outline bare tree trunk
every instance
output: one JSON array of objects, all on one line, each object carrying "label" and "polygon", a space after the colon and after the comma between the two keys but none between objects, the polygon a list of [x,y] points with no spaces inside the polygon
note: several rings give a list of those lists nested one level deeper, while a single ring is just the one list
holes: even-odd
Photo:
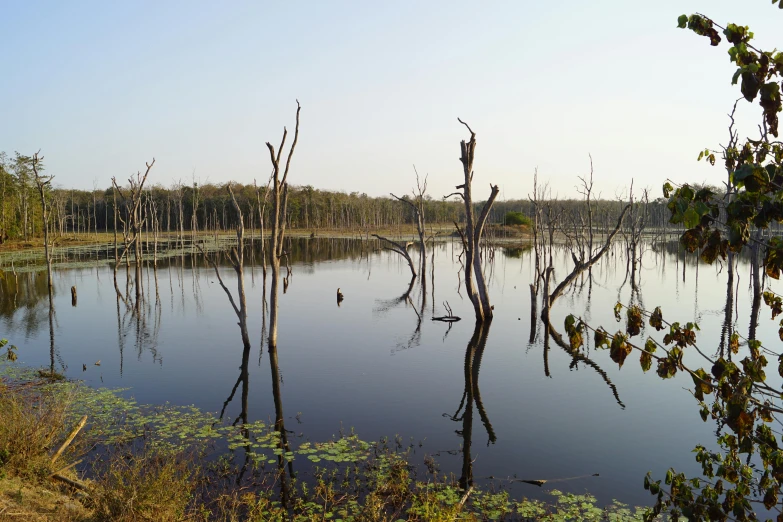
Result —
[{"label": "bare tree trunk", "polygon": [[[142,298],[142,256],[140,244],[141,240],[140,234],[145,221],[141,219],[141,208],[143,188],[149,173],[155,162],[154,157],[151,163],[146,163],[146,170],[143,176],[138,172],[135,177],[131,176],[129,179],[130,203],[128,215],[128,228],[131,234],[130,241],[133,244],[135,256],[135,293],[136,301],[135,305],[138,311],[140,309]],[[112,178],[113,185],[122,198],[128,201],[116,181],[116,178]],[[129,239],[126,231],[125,246],[127,252],[129,246]],[[123,225],[125,229],[125,223]]]},{"label": "bare tree trunk", "polygon": [[466,223],[464,233],[456,226],[461,236],[466,256],[466,261],[464,266],[466,291],[473,305],[477,321],[491,320],[493,312],[481,264],[480,245],[484,225],[494,202],[499,192],[499,186],[490,184],[491,193],[478,218],[475,218],[472,195],[473,164],[476,145],[475,134],[466,123],[458,119],[462,124],[466,126],[471,134],[470,141],[461,141],[461,161],[463,165],[464,183],[455,188],[463,190],[450,195],[459,195],[464,201],[466,216]]},{"label": "bare tree trunk", "polygon": [[39,172],[43,158],[37,151],[32,158],[31,164],[36,184],[40,197],[42,210],[45,256],[47,268],[47,279],[49,291],[51,297],[51,289],[53,285],[52,276],[52,254],[49,239],[49,207],[47,203],[46,190],[50,186],[54,176],[42,176]]},{"label": "bare tree trunk", "polygon": [[407,199],[398,197],[392,193],[390,195],[399,201],[404,203],[411,207],[416,223],[419,240],[420,262],[423,275],[426,269],[426,249],[425,232],[424,197],[427,187],[427,177],[421,182],[417,171],[414,164],[414,171],[416,172],[417,190],[413,193],[415,203]]},{"label": "bare tree trunk", "polygon": [[259,230],[261,242],[262,271],[265,279],[266,275],[267,266],[266,245],[264,236],[265,234],[265,211],[270,191],[270,186],[273,180],[271,175],[264,193],[263,203],[261,200],[259,191],[254,179],[254,185],[256,188],[256,193],[259,212],[260,227]]},{"label": "bare tree trunk", "polygon": [[272,199],[273,205],[271,239],[271,254],[272,276],[270,295],[270,310],[269,343],[270,349],[277,346],[278,316],[278,295],[280,264],[283,253],[283,242],[285,231],[288,191],[287,178],[292,157],[298,140],[299,128],[299,115],[302,108],[297,100],[296,125],[294,139],[290,148],[284,168],[281,164],[281,158],[287,135],[287,131],[285,128],[281,142],[276,154],[273,144],[267,143],[273,168]]}]

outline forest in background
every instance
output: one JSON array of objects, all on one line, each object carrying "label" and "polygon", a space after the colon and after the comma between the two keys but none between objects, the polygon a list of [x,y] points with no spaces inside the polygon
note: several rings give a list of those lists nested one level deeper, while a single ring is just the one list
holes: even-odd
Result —
[{"label": "forest in background", "polygon": [[[287,228],[309,230],[375,230],[415,224],[417,219],[411,208],[392,197],[373,197],[363,193],[329,191],[307,186],[288,186],[288,206],[285,218]],[[161,232],[208,231],[228,231],[236,227],[236,215],[224,184],[179,181],[167,186],[153,183],[143,191],[142,215],[151,216]],[[110,232],[121,229],[121,222],[114,219],[115,209],[119,209],[119,217],[127,221],[126,198],[109,183],[110,188],[99,188],[97,182],[91,191],[46,186],[50,210],[50,230],[56,236]],[[12,156],[0,151],[0,240],[25,240],[43,235],[43,213],[31,165],[32,157],[16,153]],[[250,230],[258,230],[262,221],[269,223],[271,204],[264,204],[272,190],[265,184],[231,184],[243,214],[244,226]],[[422,200],[425,220],[429,225],[449,225],[465,221],[465,207],[461,200],[424,192]],[[507,213],[518,212],[533,221],[535,204],[526,195],[522,198],[495,201],[488,219],[489,224],[502,224]],[[584,199],[554,199],[546,186],[539,193],[539,200],[548,201],[551,212],[540,217],[576,215],[584,208]],[[643,193],[638,200],[644,205],[648,226],[655,228],[671,227],[665,198],[647,199]],[[624,201],[593,199],[595,217],[594,227],[599,230],[608,228],[629,198],[627,193]],[[413,202],[418,196],[403,193],[407,185],[401,184],[398,196]],[[484,200],[475,202],[476,208],[482,208]],[[123,181],[118,179],[118,184],[122,189]],[[150,182],[154,181],[154,170]]]}]

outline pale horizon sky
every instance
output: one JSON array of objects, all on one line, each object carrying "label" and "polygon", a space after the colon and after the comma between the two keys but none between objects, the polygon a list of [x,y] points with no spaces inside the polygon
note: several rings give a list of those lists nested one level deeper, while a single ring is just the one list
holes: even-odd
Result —
[{"label": "pale horizon sky", "polygon": [[[302,104],[300,137],[289,178],[290,184],[379,195],[408,193],[415,182],[412,164],[429,177],[429,195],[440,199],[462,181],[458,142],[468,136],[459,116],[478,133],[473,197],[485,200],[491,183],[501,185],[501,199],[523,198],[532,191],[534,169],[559,197],[576,197],[577,176],[589,173],[589,153],[593,156],[595,189],[608,199],[626,191],[633,176],[635,187],[650,187],[654,199],[665,179],[718,184],[726,177],[721,168],[696,162],[699,150],[726,142],[729,111],[740,90],[729,83],[735,68],[728,58],[726,42],[713,49],[707,39],[676,27],[677,16],[701,11],[721,24],[732,22],[750,26],[762,50],[782,46],[783,11],[765,1],[696,0],[692,1],[494,2],[211,2],[195,1],[73,2],[0,0],[0,43],[5,71],[0,86],[0,151],[31,154],[40,148],[57,186],[87,189],[108,187],[112,176],[124,180],[154,157],[157,161],[148,182],[170,186],[174,180],[212,182],[265,183],[271,169],[265,141],[278,145],[284,125],[293,131],[297,97]],[[756,137],[760,109],[741,101],[740,134]]]}]

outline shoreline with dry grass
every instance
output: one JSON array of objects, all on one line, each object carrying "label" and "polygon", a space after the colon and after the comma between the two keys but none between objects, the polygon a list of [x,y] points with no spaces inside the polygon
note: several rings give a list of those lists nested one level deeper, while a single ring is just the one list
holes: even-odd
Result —
[{"label": "shoreline with dry grass", "polygon": [[[370,444],[349,433],[325,442],[303,441],[289,451],[280,451],[280,434],[261,421],[238,426],[222,425],[217,417],[190,407],[147,406],[123,397],[120,390],[93,389],[75,381],[43,379],[36,370],[1,361],[0,366],[0,520],[86,522],[291,520],[302,521],[329,519],[349,521],[502,520],[642,520],[642,511],[617,503],[599,507],[592,495],[570,495],[552,489],[552,501],[512,500],[504,488],[460,490],[455,477],[439,473],[436,463],[430,457],[425,474],[411,463],[411,451],[386,441]],[[288,471],[295,460],[299,469],[296,475]],[[58,474],[67,480],[54,479]]]}]

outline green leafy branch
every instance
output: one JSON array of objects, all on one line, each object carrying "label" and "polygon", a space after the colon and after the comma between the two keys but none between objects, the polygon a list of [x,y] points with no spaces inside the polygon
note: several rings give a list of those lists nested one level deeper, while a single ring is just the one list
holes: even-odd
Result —
[{"label": "green leafy branch", "polygon": [[[649,475],[645,480],[645,488],[658,497],[651,516],[658,515],[665,509],[674,517],[683,515],[693,520],[756,520],[751,500],[753,490],[764,498],[763,503],[769,509],[775,507],[780,489],[780,479],[783,475],[783,455],[771,427],[775,414],[783,413],[770,399],[780,399],[780,393],[764,383],[767,360],[761,352],[761,343],[748,339],[749,355],[741,361],[741,367],[722,357],[715,362],[699,351],[712,365],[710,373],[703,368],[692,370],[683,363],[683,350],[696,344],[697,325],[693,323],[682,324],[664,321],[660,307],[649,313],[637,306],[626,306],[618,302],[614,309],[616,320],[622,320],[622,312],[625,308],[626,330],[612,335],[602,328],[593,328],[582,320],[571,315],[566,318],[565,325],[574,352],[583,345],[583,331],[592,330],[596,347],[609,349],[611,358],[621,366],[633,349],[641,352],[640,364],[644,372],[649,371],[653,360],[657,361],[659,377],[666,379],[672,377],[679,371],[685,371],[691,376],[694,384],[693,395],[698,401],[703,422],[711,417],[732,431],[719,437],[718,442],[724,453],[709,452],[699,445],[694,451],[706,477],[718,479],[714,482],[700,478],[688,478],[670,468],[665,481],[670,490],[665,493],[659,481],[652,481]],[[662,343],[649,336],[643,347],[630,342],[629,338],[639,335],[644,317],[656,331],[667,331]],[[746,457],[757,451],[764,468],[755,472]],[[737,353],[739,346],[739,335],[734,334],[730,341],[732,352]],[[711,409],[704,401],[705,395],[715,394]],[[754,393],[770,397],[762,401]],[[665,356],[655,354],[660,347]],[[778,370],[783,376],[783,366]]]}]

